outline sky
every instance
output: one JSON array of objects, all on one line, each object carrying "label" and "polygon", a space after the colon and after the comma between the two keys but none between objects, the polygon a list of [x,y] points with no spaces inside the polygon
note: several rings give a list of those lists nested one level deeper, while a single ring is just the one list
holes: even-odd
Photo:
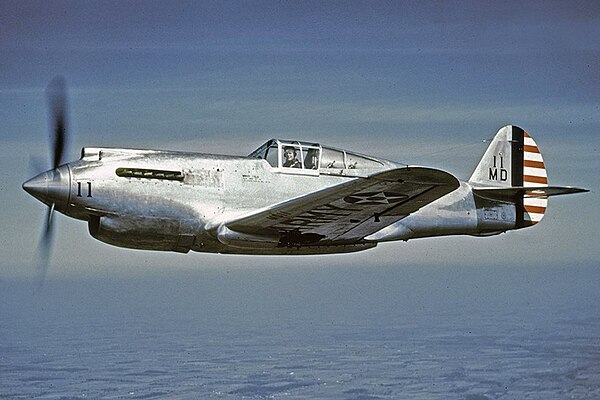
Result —
[{"label": "sky", "polygon": [[517,124],[532,134],[543,153],[551,184],[586,187],[591,193],[551,199],[546,217],[538,226],[489,238],[453,237],[384,244],[361,254],[312,257],[262,257],[146,252],[111,247],[89,237],[85,223],[57,215],[54,249],[48,279],[81,275],[140,275],[161,268],[301,267],[306,264],[395,266],[434,265],[599,265],[600,259],[597,242],[600,157],[600,6],[597,2],[317,2],[173,2],[153,1],[53,2],[1,1],[0,6],[0,161],[0,222],[0,278],[34,276],[34,258],[46,208],[21,189],[22,182],[49,166],[48,121],[44,90],[53,77],[62,74],[68,85],[70,147],[65,158],[75,160],[83,146],[141,147],[245,155],[271,137],[315,141],[392,160],[441,168],[463,179],[468,178],[495,132],[505,124]]}]

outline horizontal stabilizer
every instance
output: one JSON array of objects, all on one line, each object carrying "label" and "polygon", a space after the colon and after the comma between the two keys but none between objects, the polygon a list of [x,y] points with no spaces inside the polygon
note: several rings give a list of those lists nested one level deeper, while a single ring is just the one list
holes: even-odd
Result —
[{"label": "horizontal stabilizer", "polygon": [[555,186],[545,186],[543,187],[520,187],[498,188],[474,188],[474,193],[480,197],[486,198],[492,200],[509,201],[517,196],[536,197],[545,197],[568,194],[588,192],[590,190],[575,187]]}]

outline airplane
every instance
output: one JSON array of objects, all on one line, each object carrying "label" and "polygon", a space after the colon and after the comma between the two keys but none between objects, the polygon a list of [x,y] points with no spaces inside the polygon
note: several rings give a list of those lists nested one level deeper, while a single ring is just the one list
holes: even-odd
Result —
[{"label": "airplane", "polygon": [[581,188],[549,185],[545,165],[539,148],[529,133],[517,126],[509,125],[500,128],[470,178],[465,182],[440,169],[400,163],[308,141],[271,139],[246,156],[223,155],[158,150],[100,147],[83,147],[80,160],[63,163],[66,141],[66,93],[64,80],[57,78],[48,87],[48,99],[53,129],[52,168],[23,183],[24,190],[49,207],[42,243],[43,253],[47,251],[52,234],[52,216],[55,211],[86,222],[91,236],[105,243],[126,248],[161,251],[222,253],[260,255],[300,255],[354,252],[374,248],[378,243],[448,235],[490,236],[535,225],[542,220],[550,196],[589,191]]}]

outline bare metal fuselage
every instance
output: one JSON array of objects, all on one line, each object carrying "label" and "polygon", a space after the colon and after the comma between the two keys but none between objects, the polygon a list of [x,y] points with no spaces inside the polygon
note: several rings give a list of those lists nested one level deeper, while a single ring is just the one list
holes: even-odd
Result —
[{"label": "bare metal fuselage", "polygon": [[[82,159],[64,165],[59,169],[60,177],[54,176],[56,191],[49,190],[48,203],[54,203],[56,210],[68,216],[88,221],[90,234],[99,240],[116,246],[138,249],[185,252],[189,251],[252,254],[319,254],[358,251],[373,247],[380,241],[403,240],[420,237],[461,234],[488,235],[516,228],[514,205],[493,203],[487,207],[486,201],[475,196],[469,183],[461,182],[459,188],[390,226],[381,225],[381,231],[353,243],[293,246],[257,246],[256,241],[244,246],[244,240],[228,240],[226,235],[219,235],[219,228],[228,222],[276,204],[368,175],[377,171],[345,169],[321,171],[295,171],[272,168],[265,160],[244,157],[148,150],[87,148],[83,150]],[[402,167],[402,165],[387,162],[381,169]],[[165,178],[165,174],[170,171],[180,172],[178,176]],[[117,170],[129,172],[117,174]]]}]

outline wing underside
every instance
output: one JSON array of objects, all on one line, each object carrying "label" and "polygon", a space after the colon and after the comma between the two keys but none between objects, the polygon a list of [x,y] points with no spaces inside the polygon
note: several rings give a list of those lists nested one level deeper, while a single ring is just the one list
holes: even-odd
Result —
[{"label": "wing underside", "polygon": [[440,170],[420,167],[406,167],[381,172],[365,178],[359,178],[275,205],[269,208],[226,224],[228,230],[254,235],[278,238],[280,246],[327,245],[339,245],[359,242],[365,237],[401,219],[459,187],[459,181],[452,175]]}]

